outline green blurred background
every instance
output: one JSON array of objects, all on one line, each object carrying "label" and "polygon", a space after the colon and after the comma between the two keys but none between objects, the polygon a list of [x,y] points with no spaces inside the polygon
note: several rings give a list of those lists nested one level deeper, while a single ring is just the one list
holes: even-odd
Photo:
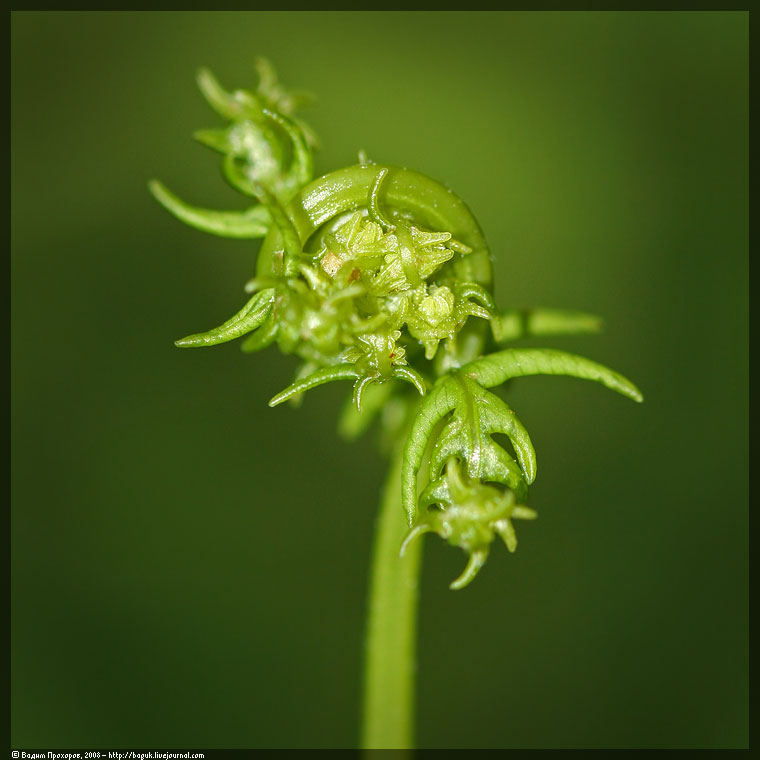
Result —
[{"label": "green blurred background", "polygon": [[250,358],[231,343],[210,351],[177,351],[172,339],[219,324],[242,303],[257,243],[219,240],[180,225],[147,194],[146,181],[156,176],[190,202],[225,208],[245,205],[221,180],[217,156],[191,141],[192,130],[219,123],[194,86],[196,67],[207,64],[230,88],[254,86],[253,57],[269,56],[286,85],[313,91],[320,100],[306,115],[323,140],[318,173],[353,163],[360,148],[377,161],[412,166],[446,183],[467,201],[482,224],[496,259],[500,305],[576,308],[602,314],[607,324],[602,336],[532,341],[589,355],[633,378],[647,397],[640,407],[593,384],[552,377],[517,380],[508,397],[532,435],[541,468],[531,497],[541,519],[521,527],[518,553],[496,550],[477,581],[461,593],[446,589],[466,558],[436,538],[427,538],[421,598],[418,733],[422,747],[742,747],[748,744],[748,13],[231,13],[13,13],[12,17],[12,743],[14,747],[352,747],[358,734],[363,618],[373,519],[384,468],[372,437],[350,446],[335,434],[335,415],[346,389],[336,385],[311,392],[301,409],[267,409],[266,400],[290,382],[295,361],[272,350]]}]

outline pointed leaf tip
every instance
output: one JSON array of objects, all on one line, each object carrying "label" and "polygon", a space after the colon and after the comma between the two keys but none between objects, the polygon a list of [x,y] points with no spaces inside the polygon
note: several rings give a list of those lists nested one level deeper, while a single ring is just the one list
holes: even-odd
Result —
[{"label": "pointed leaf tip", "polygon": [[486,561],[488,554],[488,549],[474,551],[469,557],[468,563],[460,576],[449,584],[450,590],[459,590],[470,584]]},{"label": "pointed leaf tip", "polygon": [[263,206],[257,205],[241,211],[218,211],[190,205],[171,192],[160,181],[153,179],[148,184],[149,190],[160,204],[170,213],[181,221],[199,230],[222,237],[251,239],[263,237],[267,233],[271,223],[269,213]]},{"label": "pointed leaf tip", "polygon": [[472,361],[462,368],[462,372],[485,387],[493,387],[513,378],[532,375],[564,375],[598,382],[615,391],[639,403],[644,400],[641,392],[630,380],[615,371],[584,357],[552,349],[534,349],[526,348],[503,350]]},{"label": "pointed leaf tip", "polygon": [[292,397],[323,384],[333,381],[345,379],[357,379],[358,373],[353,364],[340,364],[322,368],[292,384],[275,396],[269,402],[269,406],[273,407],[278,405]]}]

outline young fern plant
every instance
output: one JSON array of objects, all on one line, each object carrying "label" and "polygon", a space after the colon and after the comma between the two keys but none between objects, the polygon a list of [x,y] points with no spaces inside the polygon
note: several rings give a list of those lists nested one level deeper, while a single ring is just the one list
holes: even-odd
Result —
[{"label": "young fern plant", "polygon": [[[362,742],[365,747],[412,747],[413,726],[416,594],[420,562],[420,535],[433,532],[468,554],[464,570],[449,586],[458,590],[470,584],[483,566],[496,538],[512,553],[518,544],[513,521],[534,519],[537,513],[528,506],[529,487],[536,477],[536,455],[528,433],[509,405],[492,391],[513,378],[531,375],[563,375],[596,381],[637,402],[643,400],[640,391],[623,376],[586,358],[545,348],[505,348],[513,340],[527,336],[591,333],[600,329],[600,319],[584,313],[553,310],[499,312],[492,296],[492,258],[479,224],[461,199],[430,177],[402,167],[376,164],[360,153],[358,164],[313,179],[314,133],[295,113],[308,97],[284,90],[267,60],[256,61],[259,81],[256,91],[226,91],[206,69],[199,71],[198,83],[203,95],[227,126],[196,132],[197,140],[221,154],[224,177],[252,203],[241,211],[216,211],[188,205],[155,180],[149,186],[158,201],[180,220],[205,232],[231,238],[263,238],[254,275],[244,286],[249,297],[237,313],[218,327],[177,340],[177,347],[210,347],[242,337],[243,352],[258,352],[273,344],[301,360],[292,384],[272,397],[269,406],[299,402],[305,392],[328,382],[348,380],[352,385],[338,426],[345,437],[360,436],[377,417],[391,450],[391,466],[382,501],[374,552],[368,621]],[[511,450],[492,437],[506,435]]]}]

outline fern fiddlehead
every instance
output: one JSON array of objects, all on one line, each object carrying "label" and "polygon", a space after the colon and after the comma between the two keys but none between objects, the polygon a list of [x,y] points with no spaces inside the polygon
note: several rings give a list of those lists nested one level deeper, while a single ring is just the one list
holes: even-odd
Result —
[{"label": "fern fiddlehead", "polygon": [[[204,97],[228,125],[195,133],[199,142],[221,154],[224,179],[254,203],[241,211],[212,211],[187,204],[155,180],[149,189],[166,209],[187,224],[224,238],[263,238],[253,277],[244,286],[249,298],[236,314],[215,328],[177,340],[178,347],[206,347],[241,338],[243,352],[258,352],[273,344],[302,361],[292,384],[272,397],[269,406],[299,400],[305,392],[330,381],[351,380],[353,388],[339,424],[348,437],[364,433],[373,417],[381,414],[390,437],[404,436],[392,469],[397,499],[386,493],[384,505],[400,504],[406,514],[408,531],[402,541],[395,539],[396,517],[384,515],[375,564],[375,579],[384,577],[390,548],[407,554],[423,534],[432,532],[469,554],[466,567],[450,588],[461,589],[475,579],[498,536],[512,553],[518,544],[513,521],[537,517],[528,503],[529,487],[537,475],[536,455],[528,433],[509,405],[491,390],[512,379],[530,375],[563,375],[595,381],[635,401],[643,400],[637,388],[623,376],[584,357],[546,348],[498,348],[522,336],[591,333],[599,329],[600,319],[586,313],[545,310],[498,312],[492,293],[492,259],[482,231],[466,204],[442,184],[408,168],[374,164],[361,154],[358,164],[312,179],[315,135],[295,112],[308,98],[283,89],[268,62],[257,60],[257,90],[227,92],[205,68],[197,80]],[[404,705],[388,707],[388,686],[377,687],[388,661],[376,653],[393,645],[388,632],[374,635],[375,623],[394,603],[394,587],[407,612],[398,615],[398,631],[407,637],[413,621],[415,562],[374,587],[369,642],[367,747],[396,721],[399,747],[410,743],[411,698],[406,688]],[[408,683],[411,672],[408,661],[399,665],[398,683]],[[493,436],[506,435],[511,452]]]}]

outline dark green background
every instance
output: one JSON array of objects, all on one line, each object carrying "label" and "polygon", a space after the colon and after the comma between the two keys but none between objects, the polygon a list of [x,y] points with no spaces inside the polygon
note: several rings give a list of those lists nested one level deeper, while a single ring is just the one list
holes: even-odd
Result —
[{"label": "dark green background", "polygon": [[270,56],[286,84],[319,94],[307,116],[323,140],[319,173],[354,162],[360,148],[377,161],[409,165],[443,181],[469,202],[495,253],[500,305],[580,308],[606,317],[602,336],[534,341],[585,354],[630,376],[647,399],[640,407],[596,385],[558,378],[517,380],[508,398],[531,432],[540,459],[532,497],[541,519],[522,528],[516,556],[498,548],[476,582],[460,593],[446,589],[466,558],[434,537],[427,538],[421,602],[418,714],[419,744],[428,747],[742,747],[748,744],[748,167],[748,13],[14,13],[12,17],[12,653],[13,747],[349,747],[357,737],[365,589],[375,505],[384,470],[371,438],[350,446],[335,434],[334,417],[346,387],[325,387],[310,393],[301,409],[267,409],[266,400],[290,381],[295,361],[274,351],[245,357],[234,343],[211,350],[177,351],[172,339],[217,325],[242,305],[257,243],[221,240],[181,226],[148,196],[146,181],[157,176],[189,201],[224,208],[244,205],[221,180],[217,156],[191,141],[192,130],[219,123],[195,89],[194,70],[208,64],[230,88],[253,86],[253,56]]}]

